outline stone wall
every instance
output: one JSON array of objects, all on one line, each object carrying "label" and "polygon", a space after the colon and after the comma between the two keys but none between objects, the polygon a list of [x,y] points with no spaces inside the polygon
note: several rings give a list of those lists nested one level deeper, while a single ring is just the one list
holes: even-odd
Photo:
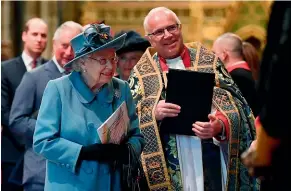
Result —
[{"label": "stone wall", "polygon": [[[144,36],[143,23],[143,19],[152,7],[165,6],[173,10],[179,17],[182,23],[182,30],[185,42],[194,41],[200,41],[210,48],[214,40],[221,34],[228,32],[234,32],[241,36],[244,40],[250,39],[258,44],[258,50],[262,50],[265,44],[266,26],[268,19],[271,2],[269,1],[256,2],[248,1],[239,2],[229,1],[224,2],[208,1],[210,2],[188,1],[177,2],[171,1],[166,2],[144,1],[71,1],[23,1],[22,21],[15,26],[15,2],[7,1],[1,1],[1,14],[2,18],[1,31],[1,39],[9,42],[12,46],[12,55],[18,54],[13,50],[18,50],[14,47],[22,46],[21,38],[17,37],[21,32],[25,21],[35,16],[42,17],[49,24],[49,36],[48,45],[44,55],[47,59],[51,57],[52,47],[52,37],[55,30],[59,24],[65,21],[72,20],[80,23],[84,25],[89,23],[103,20],[112,27],[115,32],[128,29],[134,29]],[[13,31],[19,31],[17,34]]]}]

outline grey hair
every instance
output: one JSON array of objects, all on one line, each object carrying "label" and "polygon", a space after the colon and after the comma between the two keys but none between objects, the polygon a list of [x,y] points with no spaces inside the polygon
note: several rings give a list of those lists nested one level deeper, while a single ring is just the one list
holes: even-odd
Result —
[{"label": "grey hair", "polygon": [[53,37],[53,40],[58,40],[60,36],[60,33],[64,30],[79,30],[80,33],[83,32],[83,28],[80,24],[73,21],[66,21],[66,22],[59,26],[56,30]]},{"label": "grey hair", "polygon": [[227,32],[229,33],[225,33],[218,37],[216,41],[220,44],[226,48],[231,52],[234,57],[242,57],[243,55],[242,48],[242,39],[237,35],[233,33]]},{"label": "grey hair", "polygon": [[82,72],[81,64],[81,60],[80,62],[81,59],[79,59],[77,60],[72,63],[72,70],[78,72]]},{"label": "grey hair", "polygon": [[175,19],[177,23],[177,24],[181,24],[181,22],[176,14],[171,10],[165,7],[158,7],[154,8],[149,12],[145,18],[143,23],[144,29],[146,34],[150,33],[149,30],[148,22],[150,18],[154,15],[159,12],[164,12],[164,14],[171,14]]},{"label": "grey hair", "polygon": [[88,55],[86,55],[76,60],[72,63],[72,70],[77,72],[81,72],[82,74],[83,71],[81,65],[82,64],[83,64],[88,57]]}]

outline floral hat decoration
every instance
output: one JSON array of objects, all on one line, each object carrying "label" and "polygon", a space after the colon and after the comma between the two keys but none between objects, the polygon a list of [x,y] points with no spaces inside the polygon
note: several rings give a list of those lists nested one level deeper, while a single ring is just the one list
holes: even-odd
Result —
[{"label": "floral hat decoration", "polygon": [[106,49],[111,48],[115,49],[116,50],[120,49],[123,45],[127,34],[124,34],[116,38],[114,38],[110,35],[110,31],[111,27],[102,23],[103,24],[92,24],[84,30],[84,32],[78,35],[71,40],[71,45],[73,49],[75,55],[73,60],[72,60],[65,65],[65,68],[70,68],[73,62],[82,57],[89,54]]}]

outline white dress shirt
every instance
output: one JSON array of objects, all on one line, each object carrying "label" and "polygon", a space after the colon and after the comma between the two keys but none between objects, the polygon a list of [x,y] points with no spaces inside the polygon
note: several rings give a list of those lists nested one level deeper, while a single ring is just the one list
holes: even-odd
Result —
[{"label": "white dress shirt", "polygon": [[[28,54],[23,51],[21,56],[25,65],[27,71],[29,71],[33,69],[32,66],[33,62],[33,58],[28,55]],[[36,59],[37,64],[35,65],[37,66],[41,65],[41,57],[40,57]]]},{"label": "white dress shirt", "polygon": [[64,74],[65,70],[64,68],[60,66],[60,65],[56,59],[56,58],[54,55],[52,59],[53,61],[57,67],[60,73],[63,74]]}]

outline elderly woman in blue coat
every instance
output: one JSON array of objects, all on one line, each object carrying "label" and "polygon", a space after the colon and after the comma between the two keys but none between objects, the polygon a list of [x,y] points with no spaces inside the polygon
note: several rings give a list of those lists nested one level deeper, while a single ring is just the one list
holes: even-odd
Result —
[{"label": "elderly woman in blue coat", "polygon": [[[45,190],[50,191],[117,191],[121,190],[121,170],[117,167],[114,168],[112,164],[124,161],[128,158],[128,144],[130,144],[137,154],[140,155],[144,145],[144,139],[140,131],[138,119],[135,112],[135,107],[128,84],[125,82],[113,77],[117,63],[117,59],[115,51],[122,47],[126,34],[114,39],[110,35],[110,27],[103,24],[95,24],[90,26],[81,34],[72,39],[71,44],[75,54],[75,59],[68,63],[65,67],[74,69],[70,75],[49,82],[45,90],[39,112],[34,135],[33,146],[35,151],[47,159],[47,168],[45,184]],[[113,113],[124,101],[126,103],[130,122],[126,139],[120,144],[102,144],[97,132],[97,130]]]}]

